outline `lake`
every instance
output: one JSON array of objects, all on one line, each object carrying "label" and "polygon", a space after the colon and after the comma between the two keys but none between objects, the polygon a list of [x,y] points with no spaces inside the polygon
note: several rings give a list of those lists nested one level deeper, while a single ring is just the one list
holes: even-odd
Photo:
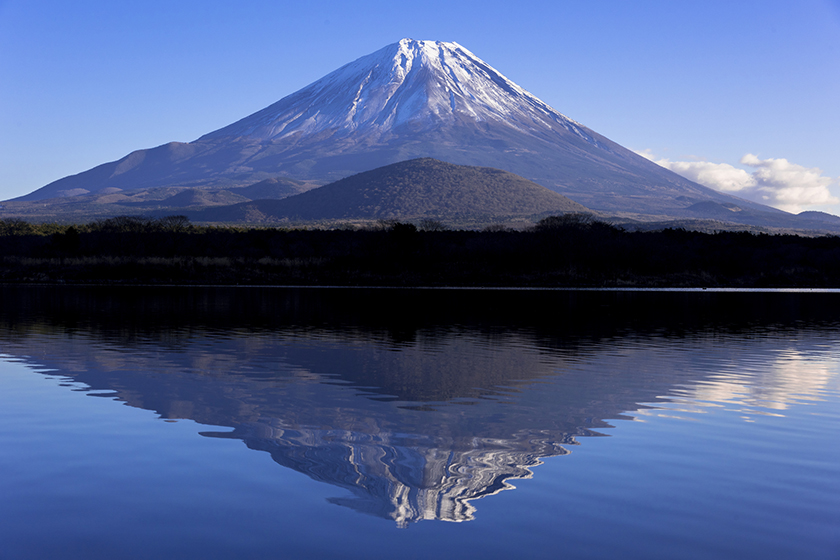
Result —
[{"label": "lake", "polygon": [[0,286],[0,559],[59,558],[472,558],[840,558],[840,292],[461,290]]}]

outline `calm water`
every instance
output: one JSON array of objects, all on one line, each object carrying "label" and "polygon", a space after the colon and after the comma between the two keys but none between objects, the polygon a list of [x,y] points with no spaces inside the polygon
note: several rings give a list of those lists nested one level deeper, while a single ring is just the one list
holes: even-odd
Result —
[{"label": "calm water", "polygon": [[122,288],[6,288],[0,295],[0,558],[523,558],[840,558],[840,293],[762,293],[560,292]]}]

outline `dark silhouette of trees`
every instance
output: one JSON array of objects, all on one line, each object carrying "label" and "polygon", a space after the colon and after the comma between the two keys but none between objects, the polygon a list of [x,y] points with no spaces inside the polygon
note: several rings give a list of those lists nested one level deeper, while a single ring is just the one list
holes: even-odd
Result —
[{"label": "dark silhouette of trees", "polygon": [[24,282],[28,281],[259,284],[530,286],[730,286],[753,287],[840,287],[840,238],[722,232],[711,234],[675,229],[650,232],[627,232],[582,213],[546,217],[526,232],[492,227],[481,231],[445,229],[431,223],[382,222],[381,227],[323,230],[197,226],[181,215],[155,219],[123,216],[80,225],[32,224],[17,220],[0,221],[0,282]]}]

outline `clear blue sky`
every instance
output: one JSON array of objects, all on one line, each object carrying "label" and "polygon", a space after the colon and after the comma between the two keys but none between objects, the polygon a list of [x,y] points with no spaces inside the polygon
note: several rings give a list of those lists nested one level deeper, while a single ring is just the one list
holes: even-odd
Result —
[{"label": "clear blue sky", "polygon": [[840,214],[840,93],[840,0],[641,1],[447,1],[400,2],[371,0],[294,2],[257,0],[237,2],[207,0],[115,1],[0,0],[0,201],[27,193],[57,179],[168,141],[190,141],[277,101],[346,63],[405,37],[459,42],[514,81],[566,115],[621,144],[698,178],[705,170],[707,182],[727,184],[733,194],[756,198],[794,209],[817,208]]}]

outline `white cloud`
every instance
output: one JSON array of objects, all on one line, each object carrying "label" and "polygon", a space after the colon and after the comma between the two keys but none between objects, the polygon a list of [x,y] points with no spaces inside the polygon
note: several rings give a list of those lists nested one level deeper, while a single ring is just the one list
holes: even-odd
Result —
[{"label": "white cloud", "polygon": [[656,161],[656,155],[654,154],[653,153],[651,149],[645,149],[643,150],[633,150],[635,153],[651,161]]},{"label": "white cloud", "polygon": [[773,205],[786,210],[790,207],[797,208],[804,206],[835,204],[840,201],[829,192],[829,186],[834,182],[832,178],[822,176],[822,170],[818,168],[808,168],[790,162],[783,158],[762,160],[752,154],[747,154],[741,159],[741,163],[756,169],[752,174],[756,179],[758,184],[756,188],[763,195],[765,199],[775,201]]},{"label": "white cloud", "polygon": [[715,163],[704,161],[671,161],[667,159],[657,159],[649,149],[638,153],[644,157],[693,181],[717,190],[733,193],[741,197],[791,212],[797,213],[811,207],[839,204],[840,199],[832,195],[829,187],[836,182],[833,178],[823,176],[820,168],[808,168],[790,162],[784,158],[772,159],[762,159],[752,154],[747,154],[739,161],[743,165],[754,169],[750,171],[725,163]]},{"label": "white cloud", "polygon": [[746,171],[725,163],[716,164],[711,162],[697,161],[679,161],[673,162],[666,159],[655,161],[660,165],[669,169],[695,182],[726,192],[739,192],[756,186],[756,179]]}]

